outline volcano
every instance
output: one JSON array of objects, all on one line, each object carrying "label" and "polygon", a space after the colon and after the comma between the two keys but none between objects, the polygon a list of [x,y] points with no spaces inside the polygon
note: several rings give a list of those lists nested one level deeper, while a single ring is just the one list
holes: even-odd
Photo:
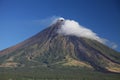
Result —
[{"label": "volcano", "polygon": [[98,71],[105,72],[111,72],[120,73],[120,53],[108,47],[100,42],[96,40],[91,39],[84,37],[80,37],[73,35],[66,35],[58,33],[58,31],[64,23],[65,20],[63,19],[58,19],[56,22],[49,27],[40,32],[34,36],[16,45],[0,51],[0,67],[8,68],[15,68],[22,67],[20,68],[29,67],[41,67],[39,66],[46,67],[56,66],[61,67],[70,67],[83,68],[83,69],[85,68]]}]

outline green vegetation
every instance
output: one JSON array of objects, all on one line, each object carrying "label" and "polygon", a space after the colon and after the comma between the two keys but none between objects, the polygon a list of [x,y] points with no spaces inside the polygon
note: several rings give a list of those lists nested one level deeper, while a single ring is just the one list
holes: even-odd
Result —
[{"label": "green vegetation", "polygon": [[120,74],[107,73],[103,73],[89,70],[90,69],[85,69],[81,68],[83,69],[79,68],[79,69],[74,67],[70,68],[71,67],[63,67],[65,68],[61,67],[62,68],[58,67],[60,68],[52,67],[52,66],[50,67],[45,67],[29,68],[31,67],[25,68],[0,68],[0,80],[119,80],[120,78]]}]

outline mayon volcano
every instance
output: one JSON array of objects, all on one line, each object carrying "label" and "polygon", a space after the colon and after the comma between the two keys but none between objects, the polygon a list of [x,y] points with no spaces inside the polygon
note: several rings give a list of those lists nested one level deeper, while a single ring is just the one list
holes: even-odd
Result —
[{"label": "mayon volcano", "polygon": [[51,66],[62,67],[67,67],[72,68],[74,67],[79,69],[80,68],[87,69],[103,72],[109,72],[120,73],[120,53],[105,45],[105,39],[98,37],[97,34],[90,30],[86,28],[79,25],[76,21],[72,20],[65,20],[64,18],[60,18],[56,20],[51,25],[42,31],[28,39],[16,45],[0,51],[0,67],[3,68],[22,68],[29,67],[33,68],[42,67],[50,68]]}]

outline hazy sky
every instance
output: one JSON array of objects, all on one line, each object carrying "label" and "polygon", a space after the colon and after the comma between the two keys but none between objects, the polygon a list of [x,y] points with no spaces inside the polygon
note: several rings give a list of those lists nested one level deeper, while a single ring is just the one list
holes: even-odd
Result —
[{"label": "hazy sky", "polygon": [[16,44],[34,35],[42,30],[47,27],[47,26],[53,18],[58,17],[63,17],[67,19],[72,19],[79,22],[82,26],[86,26],[85,27],[90,29],[96,33],[101,37],[107,39],[112,42],[117,44],[118,46],[116,50],[120,51],[120,0],[0,0],[0,50],[1,50]]}]

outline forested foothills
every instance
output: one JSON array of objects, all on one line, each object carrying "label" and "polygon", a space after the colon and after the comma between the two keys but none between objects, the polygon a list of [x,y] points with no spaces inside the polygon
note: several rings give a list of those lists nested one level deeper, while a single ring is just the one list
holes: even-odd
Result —
[{"label": "forested foothills", "polygon": [[42,68],[38,67],[40,68],[3,68],[5,69],[1,68],[0,69],[0,80],[119,80],[120,78],[120,74],[110,73],[106,74],[106,73],[97,72],[93,70],[93,71],[86,69],[83,70],[81,69],[78,70],[78,68],[64,68],[48,67],[50,68],[46,67],[47,68],[43,67],[45,68],[41,67]]}]

